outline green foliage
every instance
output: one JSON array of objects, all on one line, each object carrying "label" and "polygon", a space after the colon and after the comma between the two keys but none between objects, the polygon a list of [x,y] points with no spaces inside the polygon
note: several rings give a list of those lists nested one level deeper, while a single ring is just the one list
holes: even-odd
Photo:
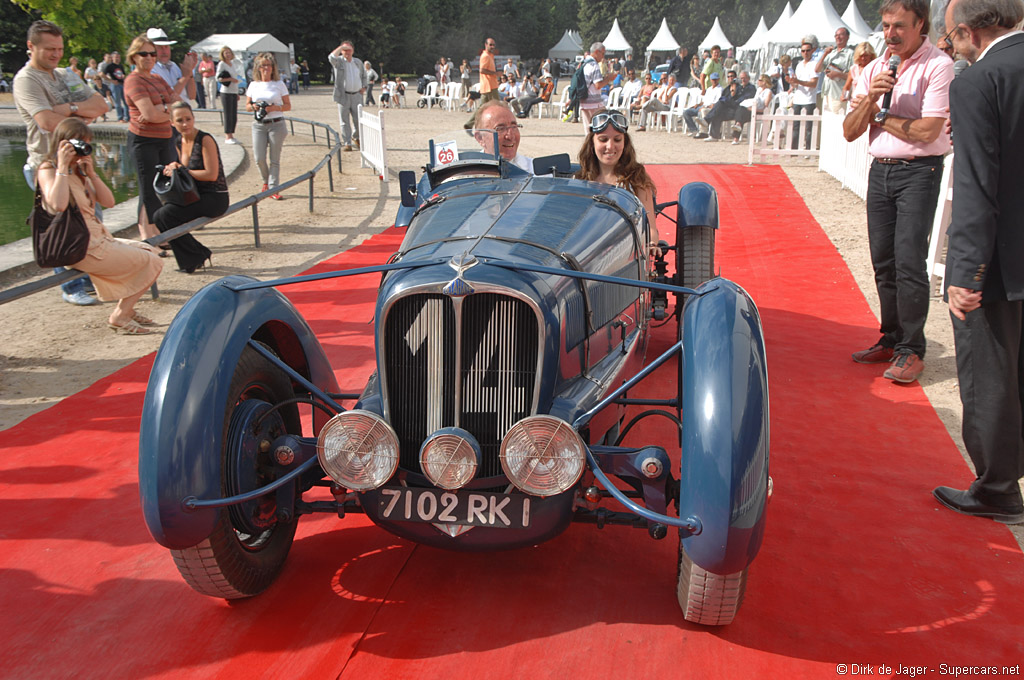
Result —
[{"label": "green foliage", "polygon": [[60,26],[64,32],[65,52],[67,56],[77,55],[86,57],[100,55],[113,49],[122,49],[126,42],[127,33],[115,13],[124,0],[27,0],[16,0],[19,6],[36,10],[40,13],[42,18],[53,22]]},{"label": "green foliage", "polygon": [[124,28],[129,40],[153,27],[162,28],[172,40],[184,35],[185,23],[184,18],[174,19],[168,8],[168,4],[162,0],[121,0],[116,6],[115,13]]},{"label": "green foliage", "polygon": [[0,2],[0,69],[6,74],[12,74],[21,68],[26,60],[26,41],[27,31],[32,22],[40,18],[37,12],[24,9],[11,2]]}]

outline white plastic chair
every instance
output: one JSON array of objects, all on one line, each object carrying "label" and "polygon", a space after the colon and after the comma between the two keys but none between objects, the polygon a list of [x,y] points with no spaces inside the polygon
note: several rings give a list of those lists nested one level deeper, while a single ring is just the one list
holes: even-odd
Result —
[{"label": "white plastic chair", "polygon": [[444,108],[450,111],[454,110],[459,103],[461,102],[463,95],[461,82],[453,82],[446,84],[444,94],[439,99],[439,105]]},{"label": "white plastic chair", "polygon": [[568,103],[568,86],[562,91],[560,100],[557,102],[542,102],[535,105],[534,108],[537,109],[537,117],[540,119],[545,111],[552,113],[554,117],[559,117],[566,104]]},{"label": "white plastic chair", "polygon": [[437,100],[437,94],[438,84],[436,81],[428,83],[423,96],[427,102],[427,108],[431,108]]},{"label": "white plastic chair", "polygon": [[665,120],[665,125],[669,133],[674,131],[675,124],[674,119],[681,120],[683,112],[689,99],[688,92],[678,88],[670,101],[670,106],[668,111],[659,112],[659,127],[662,125],[661,121]]},{"label": "white plastic chair", "polygon": [[607,110],[621,110],[621,100],[622,87],[617,87],[612,89],[611,89],[608,95],[608,102],[606,106]]}]

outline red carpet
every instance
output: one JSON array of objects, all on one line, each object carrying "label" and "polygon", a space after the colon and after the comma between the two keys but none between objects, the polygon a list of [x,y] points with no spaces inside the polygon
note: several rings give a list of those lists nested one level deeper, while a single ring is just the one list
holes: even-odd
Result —
[{"label": "red carpet", "polygon": [[[895,386],[881,378],[881,368],[851,363],[848,353],[877,339],[876,323],[844,264],[780,169],[774,166],[651,167],[665,201],[686,181],[706,180],[718,188],[723,215],[716,248],[722,274],[745,286],[760,306],[767,341],[772,402],[772,475],[776,484],[764,546],[751,571],[746,600],[734,625],[716,630],[684,624],[674,597],[676,541],[673,537],[657,543],[635,529],[576,526],[545,546],[507,553],[462,555],[409,545],[356,516],[303,518],[284,575],[266,594],[231,604],[195,594],[179,577],[167,552],[152,542],[141,519],[136,478],[138,420],[151,358],[143,359],[1,434],[0,675],[12,678],[94,677],[320,678],[661,677],[665,678],[836,677],[836,665],[879,664],[930,666],[997,666],[1019,664],[1024,653],[1024,558],[1006,527],[940,510],[929,494],[936,484],[966,485],[971,475],[920,388]],[[372,365],[369,322],[378,276],[287,289],[327,348],[343,389],[359,390]],[[383,261],[401,239],[390,231],[321,266],[329,269]],[[633,444],[663,435],[654,423],[629,437]],[[651,356],[673,340],[668,326],[652,342]],[[646,387],[654,394],[668,386],[663,379]]]}]

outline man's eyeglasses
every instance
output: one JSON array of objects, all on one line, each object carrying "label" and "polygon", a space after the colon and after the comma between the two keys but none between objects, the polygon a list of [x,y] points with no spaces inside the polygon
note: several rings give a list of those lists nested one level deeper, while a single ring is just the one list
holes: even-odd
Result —
[{"label": "man's eyeglasses", "polygon": [[154,51],[140,51],[136,53],[138,56],[145,57],[156,57],[158,52]]},{"label": "man's eyeglasses", "polygon": [[800,51],[802,53],[809,53],[813,52],[813,48],[801,48]]},{"label": "man's eyeglasses", "polygon": [[498,125],[493,128],[500,136],[509,132],[518,132],[523,126],[520,124],[511,124],[509,125]]},{"label": "man's eyeglasses", "polygon": [[942,38],[940,42],[945,42],[947,46],[952,47],[953,45],[952,40],[952,36],[959,31],[960,26],[957,24]]},{"label": "man's eyeglasses", "polygon": [[620,132],[625,133],[628,129],[629,122],[624,114],[617,112],[610,112],[606,113],[599,113],[593,116],[591,123],[591,131],[596,134],[605,130],[610,123],[614,128]]}]

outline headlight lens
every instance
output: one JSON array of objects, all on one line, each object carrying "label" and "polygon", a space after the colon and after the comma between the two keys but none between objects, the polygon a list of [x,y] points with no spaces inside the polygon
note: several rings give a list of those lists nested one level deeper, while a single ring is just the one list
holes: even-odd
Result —
[{"label": "headlight lens", "polygon": [[317,448],[319,461],[325,472],[338,483],[351,490],[368,490],[377,488],[391,478],[397,468],[399,456],[399,445],[397,436],[392,428],[379,416],[371,412],[362,410],[350,410],[334,416],[322,429],[319,435]]},{"label": "headlight lens", "polygon": [[526,418],[513,425],[503,439],[499,455],[503,470],[513,484],[524,492],[538,496],[552,496],[568,490],[580,479],[585,465],[585,445],[578,433],[566,422],[552,416],[540,415]]},{"label": "headlight lens", "polygon": [[446,489],[460,489],[474,478],[480,462],[480,447],[474,437],[469,433],[459,428],[449,427],[437,431],[423,443],[420,453],[420,463],[425,476],[436,486]]}]

